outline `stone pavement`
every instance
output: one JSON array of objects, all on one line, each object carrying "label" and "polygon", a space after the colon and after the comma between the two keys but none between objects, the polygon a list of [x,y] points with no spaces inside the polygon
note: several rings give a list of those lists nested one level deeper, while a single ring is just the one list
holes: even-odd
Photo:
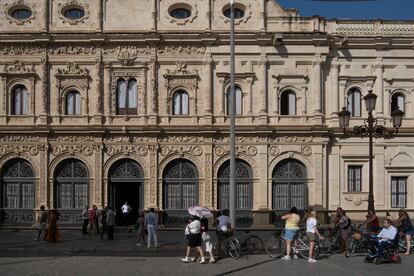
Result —
[{"label": "stone pavement", "polygon": [[[127,233],[125,228],[121,227],[115,230],[115,236],[113,241],[107,241],[105,235],[102,241],[99,236],[93,235],[82,235],[80,230],[61,230],[62,242],[58,243],[49,243],[45,241],[33,241],[37,234],[37,230],[18,230],[4,229],[0,230],[0,256],[35,256],[83,254],[91,255],[138,255],[165,256],[181,256],[185,251],[186,241],[183,230],[162,230],[158,232],[160,246],[157,248],[152,248],[148,249],[144,243],[141,247],[136,247],[137,239],[136,233]],[[265,239],[269,238],[273,232],[270,231],[253,232]],[[215,233],[211,230],[210,235],[215,239]]]}]

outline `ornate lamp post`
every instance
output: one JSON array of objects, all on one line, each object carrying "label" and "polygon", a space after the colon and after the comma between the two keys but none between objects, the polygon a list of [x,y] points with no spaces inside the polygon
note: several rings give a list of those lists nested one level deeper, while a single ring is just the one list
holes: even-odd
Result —
[{"label": "ornate lamp post", "polygon": [[362,136],[369,136],[369,185],[368,208],[374,210],[373,180],[373,137],[389,136],[396,135],[402,123],[402,120],[404,113],[400,110],[398,108],[391,113],[393,124],[393,129],[388,129],[383,126],[377,124],[377,119],[373,117],[372,113],[375,109],[377,94],[376,96],[371,89],[367,95],[363,98],[366,105],[366,109],[368,113],[368,118],[365,120],[364,125],[356,126],[351,130],[348,130],[350,118],[351,113],[343,106],[342,111],[338,112],[339,120],[339,126],[344,130],[344,134]]}]

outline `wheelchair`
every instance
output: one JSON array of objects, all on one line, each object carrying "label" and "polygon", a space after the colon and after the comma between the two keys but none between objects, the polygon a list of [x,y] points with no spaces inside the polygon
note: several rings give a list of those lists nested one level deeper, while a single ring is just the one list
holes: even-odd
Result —
[{"label": "wheelchair", "polygon": [[[382,255],[373,255],[369,254],[364,258],[364,262],[367,263],[373,263],[377,265],[385,263],[393,263],[400,264],[401,262],[401,258],[399,255],[399,243],[398,245],[399,238],[398,234],[397,234],[395,239],[390,243],[384,246]],[[378,249],[378,244],[376,244],[375,247],[376,253]]]}]

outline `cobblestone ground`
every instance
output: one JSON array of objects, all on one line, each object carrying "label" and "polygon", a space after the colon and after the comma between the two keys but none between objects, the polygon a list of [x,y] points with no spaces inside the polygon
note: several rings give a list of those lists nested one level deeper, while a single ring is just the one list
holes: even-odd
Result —
[{"label": "cobblestone ground", "polygon": [[[96,236],[82,236],[76,231],[62,231],[64,242],[56,244],[51,244],[33,241],[34,231],[22,231],[18,232],[0,231],[0,275],[129,275],[252,275],[304,275],[308,276],[325,275],[396,275],[401,276],[414,274],[414,256],[402,256],[402,264],[387,264],[377,265],[363,263],[363,256],[346,258],[342,255],[334,255],[313,264],[301,259],[289,261],[275,260],[268,258],[265,254],[244,256],[237,260],[225,259],[213,264],[183,263],[179,260],[184,255],[185,243],[182,231],[164,231],[160,233],[161,247],[155,248],[136,247],[135,234],[127,234],[121,228],[116,235],[116,241],[102,241]],[[265,239],[270,236],[272,232],[254,232]]]}]

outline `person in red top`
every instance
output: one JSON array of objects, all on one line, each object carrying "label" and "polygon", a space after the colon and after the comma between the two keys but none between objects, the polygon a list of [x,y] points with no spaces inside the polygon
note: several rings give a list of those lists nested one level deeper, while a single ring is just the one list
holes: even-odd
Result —
[{"label": "person in red top", "polygon": [[97,206],[95,205],[93,205],[92,209],[89,210],[88,219],[89,217],[89,231],[88,233],[90,236],[91,232],[92,231],[93,231],[97,234],[99,234],[99,232],[97,222],[97,217],[98,219],[97,212]]},{"label": "person in red top", "polygon": [[379,232],[380,228],[379,224],[379,220],[375,213],[375,210],[369,209],[368,212],[368,216],[367,214],[365,223],[367,228],[367,230],[369,230],[371,234],[376,234]]}]

